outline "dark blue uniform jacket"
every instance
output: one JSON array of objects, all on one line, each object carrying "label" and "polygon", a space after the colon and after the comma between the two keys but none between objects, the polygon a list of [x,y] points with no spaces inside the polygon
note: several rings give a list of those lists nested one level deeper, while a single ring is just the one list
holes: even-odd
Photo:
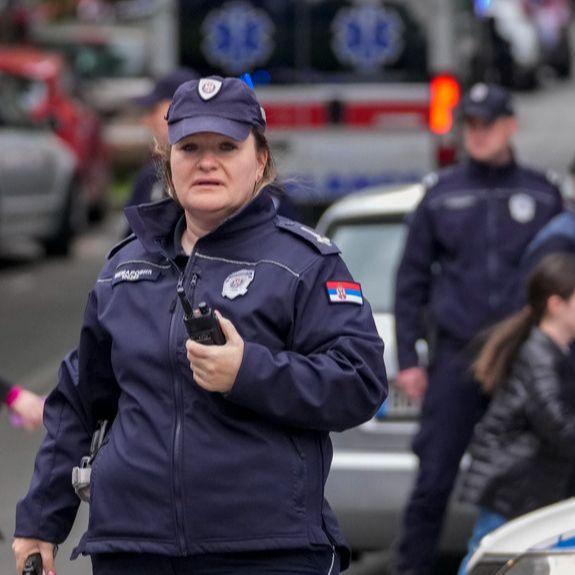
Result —
[{"label": "dark blue uniform jacket", "polygon": [[[198,241],[189,259],[178,254],[176,238],[183,229],[182,212],[171,199],[126,210],[135,236],[112,254],[89,297],[79,348],[79,377],[73,377],[73,357],[63,364],[60,383],[47,400],[45,419],[48,434],[39,453],[29,494],[18,504],[16,534],[60,543],[69,533],[78,503],[70,485],[70,470],[87,451],[96,421],[117,409],[117,416],[93,467],[89,527],[76,553],[126,551],[181,555],[199,553],[310,547],[314,544],[337,546],[347,563],[345,546],[335,518],[322,494],[333,454],[328,432],[356,426],[372,416],[388,392],[382,351],[369,304],[331,303],[325,287],[328,280],[352,280],[334,245],[300,224],[278,217],[269,196],[265,191],[244,210]],[[233,389],[226,395],[205,391],[194,383],[186,355],[182,308],[175,294],[180,276],[193,307],[204,300],[233,322],[245,342],[244,357]],[[246,293],[231,299],[221,296],[226,277],[241,270],[255,273]]]},{"label": "dark blue uniform jacket", "polygon": [[542,227],[561,210],[562,202],[559,190],[546,176],[512,162],[498,169],[471,160],[441,173],[434,185],[430,186],[413,216],[403,257],[398,271],[395,312],[399,363],[402,370],[418,364],[415,342],[425,337],[424,310],[429,309],[431,323],[437,328],[439,337],[445,337],[466,344],[481,329],[505,317],[521,304],[521,258],[528,244]]},{"label": "dark blue uniform jacket", "polygon": [[569,211],[565,211],[552,219],[535,237],[529,245],[524,255],[522,263],[526,277],[538,263],[547,255],[558,252],[575,253],[575,213]]}]

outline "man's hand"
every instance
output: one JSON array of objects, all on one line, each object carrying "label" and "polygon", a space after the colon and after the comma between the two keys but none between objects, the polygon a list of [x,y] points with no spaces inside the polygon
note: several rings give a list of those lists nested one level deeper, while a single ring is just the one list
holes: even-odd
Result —
[{"label": "man's hand", "polygon": [[221,346],[200,344],[192,340],[187,340],[186,345],[188,361],[193,372],[194,380],[198,385],[208,391],[226,393],[232,389],[239,371],[243,357],[244,342],[232,323],[216,311],[216,314],[227,342]]},{"label": "man's hand", "polygon": [[397,376],[396,385],[411,399],[420,399],[425,395],[428,384],[428,378],[426,370],[420,367],[412,367],[398,372]]},{"label": "man's hand", "polygon": [[26,560],[31,554],[40,553],[42,557],[43,569],[45,574],[50,575],[56,575],[56,571],[54,561],[54,544],[36,539],[22,538],[15,538],[13,542],[12,547],[16,561],[16,569],[17,575],[22,575]]}]

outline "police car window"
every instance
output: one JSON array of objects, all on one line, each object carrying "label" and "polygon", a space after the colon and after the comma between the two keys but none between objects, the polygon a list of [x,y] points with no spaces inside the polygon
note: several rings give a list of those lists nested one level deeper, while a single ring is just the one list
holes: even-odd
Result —
[{"label": "police car window", "polygon": [[189,66],[202,74],[218,72],[223,75],[238,75],[248,70],[255,71],[255,81],[278,83],[342,81],[357,82],[381,81],[403,82],[424,81],[428,76],[428,50],[425,27],[408,3],[398,0],[384,0],[376,2],[354,2],[347,0],[197,0],[192,3],[180,0],[180,31],[182,64]]},{"label": "police car window", "polygon": [[391,313],[393,309],[396,272],[406,239],[407,228],[404,224],[397,222],[387,222],[367,223],[363,222],[339,225],[330,235],[341,251],[344,260],[355,280],[361,283],[363,292],[369,301],[374,312],[385,313]]}]

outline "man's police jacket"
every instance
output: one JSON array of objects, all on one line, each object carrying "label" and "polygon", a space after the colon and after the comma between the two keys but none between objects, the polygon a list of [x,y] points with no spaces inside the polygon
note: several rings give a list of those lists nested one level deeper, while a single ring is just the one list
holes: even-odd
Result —
[{"label": "man's police jacket", "polygon": [[[30,491],[17,507],[16,535],[59,543],[67,537],[79,503],[70,484],[71,469],[89,449],[90,436],[98,421],[118,409],[115,421],[93,464],[89,527],[75,553],[140,552],[174,555],[335,545],[348,563],[345,545],[333,514],[322,494],[333,454],[328,432],[358,425],[373,416],[388,392],[381,344],[368,302],[350,303],[344,295],[333,303],[326,288],[327,281],[354,282],[333,244],[310,229],[278,217],[265,189],[253,202],[213,232],[198,241],[189,259],[176,255],[183,226],[182,210],[171,200],[128,208],[126,212],[137,239],[128,239],[112,253],[89,296],[79,347],[79,377],[73,377],[69,358],[63,367],[60,383],[47,400],[44,418],[48,433],[38,455]],[[209,392],[196,385],[186,356],[183,312],[175,291],[180,276],[193,307],[203,300],[233,322],[245,343],[243,360],[232,390],[227,394]],[[231,298],[221,295],[225,285]]]},{"label": "man's police jacket", "polygon": [[395,314],[399,364],[401,369],[416,366],[418,362],[415,346],[416,340],[426,338],[423,309],[429,308],[431,324],[437,329],[438,336],[465,344],[481,329],[501,319],[516,309],[521,302],[521,281],[520,260],[528,244],[539,230],[561,210],[562,202],[559,190],[544,174],[519,166],[514,160],[502,167],[494,167],[471,160],[443,172],[430,184],[412,219],[404,253],[397,276]]}]

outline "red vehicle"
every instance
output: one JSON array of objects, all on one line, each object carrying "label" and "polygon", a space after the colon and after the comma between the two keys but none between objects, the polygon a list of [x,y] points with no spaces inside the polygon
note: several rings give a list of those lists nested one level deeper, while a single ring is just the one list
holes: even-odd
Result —
[{"label": "red vehicle", "polygon": [[90,219],[95,220],[102,216],[104,209],[106,192],[111,179],[111,174],[100,122],[97,116],[88,108],[69,94],[67,72],[63,58],[59,55],[42,51],[29,47],[0,46],[0,90],[5,93],[10,93],[10,100],[17,109],[17,113],[40,124],[49,123],[57,134],[70,148],[77,159],[79,183],[85,192],[89,210]]}]

